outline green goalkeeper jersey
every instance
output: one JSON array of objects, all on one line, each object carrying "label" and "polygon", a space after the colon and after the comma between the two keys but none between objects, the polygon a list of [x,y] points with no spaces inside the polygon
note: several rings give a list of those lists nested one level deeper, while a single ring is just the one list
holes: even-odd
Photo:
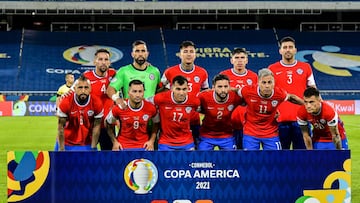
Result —
[{"label": "green goalkeeper jersey", "polygon": [[131,81],[136,79],[141,81],[144,83],[145,89],[144,98],[148,98],[155,95],[158,86],[160,82],[160,72],[158,68],[154,66],[150,65],[144,70],[139,70],[135,68],[132,64],[130,64],[119,68],[115,76],[111,81],[110,86],[114,88],[118,91],[121,90],[123,94],[124,98],[128,98],[128,94],[129,84]]}]

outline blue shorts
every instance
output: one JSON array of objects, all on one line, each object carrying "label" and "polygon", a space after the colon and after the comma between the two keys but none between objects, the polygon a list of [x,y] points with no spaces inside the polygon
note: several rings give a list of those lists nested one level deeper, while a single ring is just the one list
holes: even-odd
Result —
[{"label": "blue shorts", "polygon": [[145,151],[145,148],[125,148],[127,149],[123,149],[122,151]]},{"label": "blue shorts", "polygon": [[[65,151],[94,151],[91,147],[91,145],[87,145],[81,146],[80,145],[76,146],[77,145],[73,146],[65,145]],[[54,148],[54,151],[59,151],[59,145],[57,141]]]},{"label": "blue shorts", "polygon": [[[336,148],[333,142],[313,142],[313,149],[328,150],[335,150]],[[342,149],[349,149],[348,146],[348,142],[346,138],[343,140],[342,141]]]},{"label": "blue shorts", "polygon": [[234,137],[226,138],[209,138],[201,136],[200,137],[200,142],[199,140],[198,150],[214,150],[214,147],[218,145],[219,149],[226,150],[236,150],[235,139]]},{"label": "blue shorts", "polygon": [[233,131],[234,135],[237,148],[238,149],[243,149],[243,131],[242,129],[240,130],[235,130]]},{"label": "blue shorts", "polygon": [[259,138],[252,136],[244,134],[243,137],[243,146],[244,150],[260,150],[260,146],[262,146],[263,150],[281,150],[281,144],[278,136],[271,138]]},{"label": "blue shorts", "polygon": [[[305,143],[304,142],[303,135],[301,129],[299,125],[296,121],[294,122],[288,121],[290,122],[280,122],[278,128],[279,132],[279,136],[282,147],[282,149],[290,149],[291,143],[292,145],[292,149],[306,149]],[[309,129],[311,129],[310,122],[308,125]],[[310,132],[310,136],[311,134],[311,130],[309,130]]]},{"label": "blue shorts", "polygon": [[195,150],[195,146],[194,143],[189,143],[191,144],[180,146],[175,146],[163,144],[158,144],[158,150],[161,151],[166,151],[187,150]]}]

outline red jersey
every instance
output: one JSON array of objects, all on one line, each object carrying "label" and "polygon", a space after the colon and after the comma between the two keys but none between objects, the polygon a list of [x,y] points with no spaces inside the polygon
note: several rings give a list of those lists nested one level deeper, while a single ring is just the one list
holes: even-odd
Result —
[{"label": "red jersey", "polygon": [[[293,94],[301,98],[302,98],[305,90],[308,86],[315,86],[315,82],[312,71],[311,67],[308,63],[297,61],[293,64],[289,65],[284,64],[280,61],[270,65],[268,68],[273,72],[275,81],[275,85],[287,91],[288,93]],[[280,115],[278,119],[279,122],[290,121],[297,121],[296,117],[297,111],[300,106],[286,101],[279,106]]]},{"label": "red jersey", "polygon": [[270,138],[278,136],[278,124],[275,118],[276,111],[279,105],[287,99],[287,95],[286,91],[277,87],[274,88],[273,93],[269,98],[265,98],[260,96],[258,84],[251,86],[245,86],[239,91],[240,95],[245,101],[247,105],[246,110],[244,128],[244,134],[245,134],[261,138]]},{"label": "red jersey", "polygon": [[215,100],[215,93],[214,89],[209,91],[201,92],[199,97],[201,104],[201,112],[204,113],[204,118],[202,122],[202,125],[200,129],[200,135],[205,137],[212,138],[228,138],[233,136],[233,131],[232,126],[230,121],[231,119],[231,114],[237,105],[239,105],[241,100],[239,96],[233,91],[229,91],[227,100],[221,103]]},{"label": "red jersey", "polygon": [[[115,75],[116,73],[115,69],[111,68],[109,68],[104,77],[98,76],[95,72],[95,70],[89,70],[84,72],[84,76],[90,80],[92,91],[91,89],[91,94],[100,98],[103,103],[104,109],[104,115],[106,116],[108,113],[113,103],[112,99],[107,96],[106,92],[107,88],[110,83],[110,82]],[[104,122],[102,122],[101,127],[104,128]],[[105,118],[106,117],[102,118],[105,119]]]},{"label": "red jersey", "polygon": [[103,108],[102,103],[99,98],[90,96],[86,104],[82,105],[78,104],[76,100],[76,96],[73,92],[72,94],[62,99],[59,105],[58,112],[57,112],[59,117],[65,117],[67,120],[66,124],[64,128],[65,145],[71,145],[69,146],[80,145],[90,145],[91,143],[92,131],[95,118],[103,118]]},{"label": "red jersey", "polygon": [[240,88],[247,85],[256,85],[258,80],[257,74],[252,71],[247,69],[245,73],[243,74],[237,74],[234,70],[233,68],[225,70],[219,73],[225,75],[226,75],[229,77],[230,81],[230,85],[231,87]]},{"label": "red jersey", "polygon": [[160,116],[161,129],[159,141],[159,144],[164,144],[174,146],[181,146],[193,143],[192,133],[190,129],[190,123],[195,111],[199,108],[200,102],[198,98],[191,95],[188,95],[185,101],[181,103],[176,103],[173,98],[173,92],[169,91],[159,93],[154,96],[154,104],[157,105]]},{"label": "red jersey", "polygon": [[316,115],[311,114],[307,112],[304,105],[300,107],[297,113],[299,126],[300,125],[305,125],[309,122],[311,123],[313,127],[313,131],[312,140],[314,142],[332,142],[332,136],[330,132],[329,126],[338,126],[338,129],[342,140],[344,140],[346,137],[345,129],[344,128],[343,123],[338,115],[335,111],[330,105],[325,102],[321,102],[321,107],[320,112]]},{"label": "red jersey", "polygon": [[243,128],[243,124],[245,120],[244,115],[245,117],[246,107],[247,106],[243,106],[239,105],[234,110],[231,115],[231,121],[233,129],[240,130],[244,129]]},{"label": "red jersey", "polygon": [[195,96],[202,90],[200,89],[205,89],[209,88],[208,78],[208,74],[206,70],[203,68],[199,66],[195,65],[194,66],[193,70],[187,72],[182,69],[180,64],[179,64],[166,69],[161,79],[161,81],[168,89],[172,83],[173,79],[174,78],[179,75],[181,75],[188,79],[189,94],[191,94]]},{"label": "red jersey", "polygon": [[117,120],[121,121],[120,122],[120,130],[119,135],[117,139],[124,149],[133,148],[143,148],[145,142],[149,141],[149,136],[147,132],[147,128],[149,120],[156,115],[157,111],[154,105],[147,101],[143,100],[140,108],[136,109],[132,109],[127,99],[128,109],[120,109],[116,104],[109,113],[106,118],[109,123],[113,123]]}]

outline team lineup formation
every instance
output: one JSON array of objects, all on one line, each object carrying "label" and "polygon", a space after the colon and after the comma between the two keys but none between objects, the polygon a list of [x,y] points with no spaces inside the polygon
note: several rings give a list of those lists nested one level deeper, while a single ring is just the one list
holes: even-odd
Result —
[{"label": "team lineup formation", "polygon": [[180,63],[166,69],[162,75],[157,67],[147,61],[149,54],[146,42],[139,40],[133,42],[131,55],[133,62],[116,70],[111,67],[110,52],[106,49],[97,49],[94,58],[95,69],[86,71],[77,79],[69,72],[65,77],[66,83],[59,88],[56,101],[58,122],[58,130],[55,147],[58,151],[81,150],[98,150],[98,143],[101,150],[157,150],[161,151],[172,150],[261,150],[304,149],[349,149],[343,123],[336,111],[322,99],[309,64],[296,60],[295,56],[297,52],[295,40],[288,36],[281,39],[279,43],[279,52],[281,59],[265,68],[259,70],[257,74],[247,68],[248,54],[245,49],[235,48],[230,57],[231,68],[221,70],[212,78],[210,87],[207,70],[195,64],[196,54],[196,45],[191,41],[183,41],[179,48]]}]

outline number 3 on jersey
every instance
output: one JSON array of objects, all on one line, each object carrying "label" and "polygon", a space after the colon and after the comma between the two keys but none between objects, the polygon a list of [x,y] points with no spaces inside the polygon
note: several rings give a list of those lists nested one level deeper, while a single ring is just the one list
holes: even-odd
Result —
[{"label": "number 3 on jersey", "polygon": [[288,77],[287,82],[288,84],[292,84],[293,80],[292,78],[292,74],[288,74],[287,77]]},{"label": "number 3 on jersey", "polygon": [[193,84],[192,83],[188,83],[188,92],[192,92],[192,86]]}]

